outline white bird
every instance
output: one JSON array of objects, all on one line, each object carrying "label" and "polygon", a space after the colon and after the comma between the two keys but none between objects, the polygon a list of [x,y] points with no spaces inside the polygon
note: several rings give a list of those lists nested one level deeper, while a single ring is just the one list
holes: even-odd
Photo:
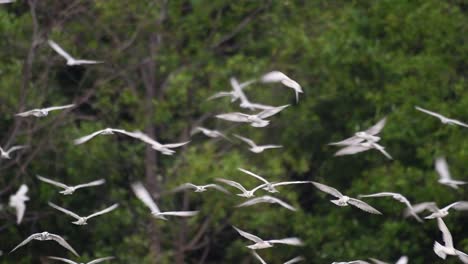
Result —
[{"label": "white bird", "polygon": [[48,240],[53,240],[60,244],[60,245],[73,253],[74,255],[79,256],[75,250],[67,243],[65,239],[58,235],[46,232],[41,232],[43,233],[36,233],[31,235],[22,242],[19,244],[12,250],[9,252],[11,253],[33,240],[45,241]]},{"label": "white bird", "polygon": [[443,209],[438,209],[436,205],[435,209],[434,207],[427,207],[428,210],[432,210],[433,213],[425,217],[427,219],[442,218],[448,215],[449,213],[449,209],[453,208],[455,210],[459,210],[461,211],[468,210],[468,202],[466,201],[459,201],[448,205],[447,206],[442,208]]},{"label": "white bird", "polygon": [[78,220],[71,222],[76,225],[87,225],[87,220],[89,219],[109,212],[112,211],[118,207],[118,204],[115,204],[109,207],[85,217],[82,217],[69,210],[49,202],[48,205],[70,216]]},{"label": "white bird", "polygon": [[172,190],[174,191],[172,192],[176,192],[189,189],[193,189],[195,193],[196,192],[203,192],[207,191],[208,188],[212,188],[219,191],[229,194],[229,193],[226,189],[221,186],[217,184],[197,185],[190,183],[185,183],[181,185]]},{"label": "white bird", "polygon": [[84,60],[80,59],[80,60],[74,58],[68,53],[64,50],[55,42],[51,40],[48,40],[48,42],[49,46],[53,49],[60,55],[64,58],[65,58],[67,62],[66,64],[69,66],[79,65],[86,64],[96,64],[103,63],[103,61],[88,60]]},{"label": "white bird", "polygon": [[[210,100],[222,97],[226,97],[227,96],[231,98],[231,102],[235,102],[240,96],[238,92],[233,86],[233,82],[232,79],[234,78],[231,78],[231,87],[233,88],[231,91],[227,92],[224,91],[216,93],[208,98],[207,100]],[[237,80],[233,79],[235,80],[235,83],[237,83],[240,89],[241,90],[255,82],[254,80],[250,80],[242,83],[238,83]]]},{"label": "white bird", "polygon": [[241,230],[233,226],[233,227],[239,234],[245,238],[255,242],[255,244],[246,247],[254,250],[259,249],[269,248],[274,246],[274,244],[284,244],[296,246],[303,246],[303,242],[298,238],[294,237],[281,239],[277,240],[263,240],[260,238],[256,236]]},{"label": "white bird", "polygon": [[202,127],[196,127],[192,130],[191,135],[197,134],[195,133],[200,132],[201,132],[206,136],[212,138],[216,138],[221,137],[229,141],[231,140],[226,136],[226,135],[221,132],[217,130],[212,130]]},{"label": "white bird", "polygon": [[355,261],[341,262],[334,262],[331,264],[370,264],[369,262],[361,260],[353,260]]},{"label": "white bird", "polygon": [[287,209],[292,210],[290,211],[294,211],[298,210],[291,205],[279,199],[268,195],[265,195],[263,196],[251,199],[245,202],[238,205],[236,206],[238,207],[242,207],[249,206],[260,203],[276,203],[282,206]]},{"label": "white bird", "polygon": [[96,259],[86,263],[82,263],[76,262],[68,259],[57,257],[51,256],[47,257],[50,259],[57,260],[67,263],[72,264],[96,264],[105,261],[110,260],[116,258],[112,256],[110,257],[105,257]]},{"label": "white bird", "polygon": [[442,219],[443,218],[437,218],[439,228],[442,233],[443,237],[443,240],[445,245],[443,246],[439,243],[436,240],[433,247],[434,252],[441,258],[445,260],[447,255],[451,255],[456,256],[464,263],[468,263],[468,255],[454,248],[453,239],[451,233]]},{"label": "white bird", "polygon": [[[409,260],[407,256],[403,256],[394,264],[407,264]],[[370,258],[370,260],[371,260],[376,264],[389,264],[386,262],[384,262],[374,258]]]},{"label": "white bird", "polygon": [[341,149],[334,154],[334,156],[337,156],[350,155],[366,151],[371,149],[375,149],[379,151],[389,159],[393,159],[391,155],[387,152],[386,152],[384,147],[372,141],[365,141],[367,142],[362,142],[354,144],[355,145],[350,145]]},{"label": "white bird", "polygon": [[233,122],[238,122],[249,123],[253,127],[264,127],[268,125],[270,121],[266,120],[265,119],[278,113],[290,105],[285,105],[283,106],[275,107],[273,108],[264,110],[256,114],[251,115],[238,112],[229,113],[216,115],[217,118]]},{"label": "white bird", "polygon": [[17,224],[21,224],[26,208],[25,201],[29,201],[29,197],[25,195],[28,191],[28,186],[24,184],[23,183],[15,194],[10,196],[9,201],[9,206],[15,208],[16,212],[17,220]]},{"label": "white bird", "polygon": [[284,263],[285,264],[291,264],[299,262],[305,260],[305,258],[301,256],[297,256],[299,257],[296,257]]},{"label": "white bird", "polygon": [[256,145],[256,143],[252,140],[241,136],[236,134],[234,134],[234,136],[248,144],[251,148],[249,148],[250,151],[254,153],[260,153],[267,149],[270,149],[281,148],[284,146],[278,145]]},{"label": "white bird", "polygon": [[384,117],[371,127],[366,130],[357,132],[351,137],[338,142],[333,142],[328,145],[332,145],[345,146],[354,145],[362,142],[366,140],[368,141],[377,142],[381,139],[378,135],[384,127],[386,123],[386,117]]},{"label": "white bird", "polygon": [[148,136],[148,135],[138,130],[135,131],[131,132],[127,132],[129,136],[136,138],[152,146],[152,148],[160,152],[165,155],[171,155],[176,152],[171,148],[175,148],[183,146],[189,143],[190,141],[183,142],[177,143],[166,144],[162,144]]},{"label": "white bird", "polygon": [[456,189],[458,189],[458,185],[463,185],[468,183],[468,182],[456,180],[452,179],[448,166],[446,159],[443,157],[438,157],[435,162],[435,168],[438,174],[439,174],[439,178],[438,182],[442,184],[450,187]]},{"label": "white bird", "polygon": [[283,73],[279,71],[273,71],[263,75],[260,79],[261,82],[266,83],[274,83],[279,82],[288,87],[293,89],[295,92],[296,98],[296,102],[298,102],[299,98],[299,93],[303,93],[303,91],[300,85],[295,81]]},{"label": "white bird", "polygon": [[0,4],[14,3],[16,0],[0,0]]},{"label": "white bird", "polygon": [[0,147],[0,158],[5,159],[11,159],[10,154],[11,153],[17,150],[23,149],[29,147],[25,145],[17,145],[12,147],[7,150],[4,150],[4,149]]},{"label": "white bird", "polygon": [[131,185],[131,187],[135,194],[146,206],[150,208],[151,212],[151,213],[155,218],[163,220],[167,220],[168,219],[164,216],[170,215],[168,216],[190,217],[195,215],[198,214],[198,211],[177,211],[161,212],[149,193],[146,189],[141,182],[136,182]]},{"label": "white bird", "polygon": [[422,222],[422,220],[415,212],[411,204],[407,198],[402,195],[398,193],[388,192],[382,192],[373,194],[365,195],[358,195],[359,198],[376,197],[391,197],[396,200],[404,204],[408,207],[409,212],[417,221]]},{"label": "white bird", "polygon": [[110,128],[104,128],[106,129],[99,130],[90,134],[74,140],[74,144],[77,145],[82,144],[86,142],[99,135],[111,135],[115,134],[115,132],[126,135],[131,137],[136,138],[136,136],[131,132],[125,131],[127,130]]},{"label": "white bird", "polygon": [[68,104],[70,105],[58,106],[50,107],[38,109],[35,109],[31,110],[16,114],[16,116],[24,117],[31,116],[39,117],[43,117],[47,116],[50,111],[60,110],[65,109],[71,108],[75,106],[75,104]]},{"label": "white bird", "polygon": [[218,178],[215,180],[222,182],[238,189],[243,192],[240,194],[236,194],[239,196],[248,198],[256,196],[253,194],[258,190],[266,186],[266,184],[263,184],[258,186],[251,190],[248,190],[239,183],[231,180],[221,179],[222,178]]},{"label": "white bird", "polygon": [[442,115],[435,112],[430,111],[417,106],[415,106],[416,109],[420,111],[435,117],[439,118],[440,120],[443,124],[452,125],[457,125],[465,127],[468,127],[468,124],[467,124],[455,119],[448,118]]},{"label": "white bird", "polygon": [[42,181],[50,184],[64,189],[65,190],[58,192],[64,195],[69,195],[73,194],[76,190],[81,188],[97,186],[101,185],[105,183],[105,179],[101,179],[87,183],[74,186],[69,186],[64,184],[47,178],[37,175],[36,176],[37,178]]},{"label": "white bird", "polygon": [[312,180],[312,184],[317,188],[322,191],[338,198],[340,199],[335,200],[331,200],[331,202],[339,206],[343,206],[352,205],[360,209],[369,213],[376,214],[383,214],[368,204],[360,200],[346,196],[345,196],[340,192],[336,189],[320,183],[314,182]]},{"label": "white bird", "polygon": [[267,181],[267,180],[259,175],[247,170],[242,168],[239,168],[237,169],[245,173],[258,179],[266,184],[266,187],[262,188],[265,190],[271,193],[275,193],[280,192],[274,187],[278,186],[296,184],[301,184],[312,183],[309,181],[294,181],[280,182],[276,183]]}]

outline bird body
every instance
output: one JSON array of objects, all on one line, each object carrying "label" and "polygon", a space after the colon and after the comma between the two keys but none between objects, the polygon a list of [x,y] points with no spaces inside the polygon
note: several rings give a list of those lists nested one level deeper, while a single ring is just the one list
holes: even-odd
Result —
[{"label": "bird body", "polygon": [[87,225],[87,220],[96,216],[104,214],[109,212],[117,208],[119,204],[115,204],[107,208],[92,214],[88,216],[83,217],[76,214],[69,210],[49,202],[48,205],[66,214],[71,216],[77,220],[73,222],[72,223],[76,225]]},{"label": "bird body", "polygon": [[50,184],[64,189],[65,190],[58,192],[64,195],[70,195],[74,193],[77,189],[88,187],[97,186],[101,185],[105,183],[105,179],[101,179],[87,183],[74,186],[69,186],[64,184],[47,178],[37,175],[36,176],[37,178],[42,181]]},{"label": "bird body", "polygon": [[16,212],[17,220],[17,224],[21,224],[26,208],[25,201],[29,201],[29,197],[26,195],[29,189],[27,185],[24,184],[23,183],[15,194],[10,196],[9,201],[9,206],[15,208]]},{"label": "bird body", "polygon": [[456,180],[452,179],[448,166],[446,159],[443,157],[437,157],[435,163],[435,167],[436,171],[439,175],[439,179],[438,181],[439,183],[450,187],[458,190],[458,186],[461,185],[467,184],[468,182]]},{"label": "bird body", "polygon": [[258,190],[266,186],[266,184],[263,184],[258,186],[251,190],[248,190],[243,186],[239,183],[231,180],[221,179],[222,178],[218,178],[215,180],[222,182],[238,189],[243,192],[240,194],[236,194],[241,197],[250,198],[255,196],[254,193]]},{"label": "bird body", "polygon": [[448,215],[449,213],[449,209],[454,208],[452,209],[459,210],[468,210],[468,202],[466,201],[459,201],[450,204],[440,209],[437,208],[437,206],[433,207],[428,207],[428,209],[432,211],[432,214],[429,215],[425,217],[427,219],[442,218]]},{"label": "bird body", "polygon": [[77,252],[67,243],[65,239],[58,235],[47,232],[43,232],[41,233],[36,233],[31,235],[22,242],[19,244],[12,250],[9,252],[11,253],[15,251],[19,248],[25,245],[31,241],[34,240],[44,241],[53,240],[58,243],[63,247],[72,252],[74,255],[79,256]]},{"label": "bird body", "polygon": [[438,118],[443,124],[452,125],[456,125],[464,127],[468,127],[468,124],[467,124],[455,119],[448,118],[438,113],[430,111],[426,109],[416,106],[415,107],[416,111],[417,110],[425,113]]},{"label": "bird body", "polygon": [[69,66],[81,65],[86,64],[96,64],[103,63],[103,61],[90,60],[76,59],[74,58],[68,53],[60,47],[57,43],[52,40],[48,40],[48,42],[49,46],[53,49],[60,55],[64,58],[65,58],[67,62],[65,63]]},{"label": "bird body", "polygon": [[35,109],[23,112],[16,114],[16,116],[24,117],[31,116],[39,117],[43,117],[47,116],[50,111],[60,110],[74,107],[76,105],[74,104],[68,104],[70,105],[58,106],[45,108],[39,109]]}]

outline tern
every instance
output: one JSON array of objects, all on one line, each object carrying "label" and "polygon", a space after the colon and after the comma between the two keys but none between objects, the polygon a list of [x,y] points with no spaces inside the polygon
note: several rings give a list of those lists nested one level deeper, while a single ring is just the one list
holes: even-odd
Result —
[{"label": "tern", "polygon": [[31,235],[22,242],[19,244],[12,250],[9,252],[11,253],[33,240],[45,241],[48,240],[53,240],[60,244],[60,245],[73,253],[74,255],[79,256],[75,250],[67,243],[65,239],[58,235],[46,232],[41,232],[43,233],[36,233]]},{"label": "tern", "polygon": [[256,114],[252,115],[242,113],[238,112],[229,113],[216,115],[217,118],[233,122],[238,122],[249,123],[253,127],[264,127],[268,125],[270,121],[264,119],[270,117],[278,113],[290,105],[285,105],[283,106],[275,107],[273,108],[264,110]]},{"label": "tern", "polygon": [[57,260],[67,263],[72,264],[96,264],[105,261],[110,260],[116,258],[112,256],[110,257],[105,257],[96,259],[86,263],[82,263],[76,262],[68,259],[57,257],[51,256],[47,257],[50,259]]},{"label": "tern", "polygon": [[435,112],[430,111],[417,106],[415,106],[415,109],[435,117],[439,118],[440,120],[443,124],[452,125],[457,125],[465,127],[468,127],[468,124],[462,122],[455,119],[448,118],[442,115]]},{"label": "tern", "polygon": [[197,127],[192,130],[191,135],[193,135],[197,133],[197,132],[201,132],[206,136],[212,138],[217,138],[221,137],[229,141],[231,140],[225,135],[221,132],[217,130],[212,130],[202,127]]},{"label": "tern", "polygon": [[463,185],[468,183],[468,182],[456,180],[453,180],[450,173],[446,159],[443,157],[438,157],[435,162],[435,168],[438,174],[439,174],[439,178],[438,182],[441,184],[448,186],[455,189],[458,189],[458,185]]},{"label": "tern", "polygon": [[11,153],[18,150],[23,149],[29,147],[25,145],[16,145],[18,146],[14,146],[6,150],[0,147],[0,158],[3,159],[11,159],[10,154]]},{"label": "tern", "polygon": [[165,212],[161,212],[149,193],[146,189],[141,182],[136,182],[131,185],[131,187],[138,199],[140,199],[146,206],[150,208],[151,212],[151,213],[155,218],[163,220],[167,220],[168,219],[164,216],[170,216],[189,217],[194,216],[199,213],[197,212],[199,211],[177,211]]},{"label": "tern", "polygon": [[231,180],[221,179],[222,178],[218,178],[215,180],[222,182],[238,189],[243,192],[240,194],[236,194],[239,196],[247,198],[253,197],[255,196],[254,193],[258,190],[266,186],[266,184],[263,184],[258,186],[251,190],[248,190],[239,183]]},{"label": "tern", "polygon": [[371,127],[366,130],[357,132],[351,137],[341,141],[329,143],[329,145],[345,146],[354,145],[362,142],[366,140],[369,141],[373,142],[377,142],[381,139],[378,135],[384,127],[386,123],[386,117],[384,117]]},{"label": "tern", "polygon": [[358,195],[359,198],[384,197],[391,197],[396,200],[404,204],[408,207],[409,212],[417,221],[422,222],[423,222],[421,218],[416,214],[411,204],[407,198],[402,195],[398,193],[388,192],[381,192],[379,193],[372,194],[366,195]]},{"label": "tern", "polygon": [[439,243],[436,240],[433,247],[434,252],[441,258],[445,260],[447,255],[451,255],[456,256],[464,263],[468,263],[468,255],[454,248],[453,239],[451,234],[449,230],[444,222],[441,218],[437,218],[439,228],[442,233],[443,236],[444,246]]},{"label": "tern", "polygon": [[260,203],[276,203],[282,206],[287,209],[292,210],[290,211],[294,211],[298,210],[291,205],[279,199],[268,195],[265,195],[260,197],[251,199],[245,202],[238,205],[236,206],[238,207],[242,207],[249,206]]},{"label": "tern", "polygon": [[338,198],[340,199],[335,200],[331,200],[331,202],[339,206],[348,206],[349,204],[369,213],[376,214],[382,214],[381,212],[364,202],[360,200],[346,196],[345,196],[340,192],[334,188],[328,186],[320,183],[314,182],[312,180],[312,184],[317,188],[322,191]]},{"label": "tern", "polygon": [[241,230],[234,226],[233,227],[239,234],[245,238],[255,242],[255,244],[247,246],[247,248],[254,249],[252,250],[269,248],[274,246],[274,244],[284,244],[296,246],[303,246],[303,242],[298,238],[294,237],[281,239],[277,240],[263,240],[260,238],[256,236]]},{"label": "tern", "polygon": [[337,156],[350,155],[366,151],[371,149],[375,149],[379,151],[389,159],[393,159],[391,155],[387,152],[386,152],[384,147],[372,141],[365,141],[367,142],[362,142],[354,144],[355,145],[350,145],[341,149],[334,154],[334,156]]},{"label": "tern", "polygon": [[266,187],[262,188],[265,190],[271,193],[275,193],[280,192],[274,187],[279,186],[286,185],[299,184],[303,184],[312,183],[309,181],[294,181],[280,182],[276,183],[267,181],[266,179],[252,172],[242,168],[239,168],[237,169],[245,173],[258,179],[266,184]]},{"label": "tern", "polygon": [[103,63],[103,61],[87,60],[78,60],[74,58],[68,53],[60,47],[57,43],[52,40],[48,40],[48,42],[49,46],[53,49],[60,55],[64,58],[65,58],[67,62],[66,64],[69,66],[79,65],[86,64],[96,64]]},{"label": "tern", "polygon": [[16,212],[17,220],[17,224],[21,224],[26,208],[25,201],[29,201],[29,197],[25,195],[28,191],[28,186],[24,184],[23,183],[15,194],[10,196],[9,201],[9,206],[15,208]]},{"label": "tern", "polygon": [[256,145],[254,141],[250,139],[246,138],[236,134],[234,134],[235,137],[243,141],[248,144],[251,148],[249,148],[250,151],[254,153],[260,153],[267,149],[283,148],[282,147],[281,145]]},{"label": "tern", "polygon": [[171,148],[175,148],[183,146],[189,143],[191,141],[179,142],[181,143],[162,144],[148,136],[148,135],[138,130],[131,132],[127,132],[129,136],[136,138],[152,146],[152,148],[160,152],[165,155],[171,155],[176,152]]},{"label": "tern", "polygon": [[119,204],[115,204],[109,207],[98,212],[97,212],[85,217],[82,217],[76,214],[75,213],[64,208],[49,202],[48,205],[70,216],[78,220],[71,222],[76,225],[87,225],[87,220],[94,217],[107,213],[117,208]]},{"label": "tern", "polygon": [[105,179],[101,179],[87,183],[74,186],[69,186],[64,184],[47,178],[37,175],[36,176],[37,178],[42,181],[50,184],[64,189],[65,190],[58,192],[64,195],[69,195],[73,194],[76,190],[81,188],[97,186],[101,185],[105,183]]},{"label": "tern", "polygon": [[50,111],[60,110],[65,109],[71,108],[75,106],[75,104],[68,104],[70,105],[58,106],[50,107],[38,109],[35,109],[31,110],[16,114],[16,116],[24,117],[31,116],[39,117],[43,117],[47,116]]},{"label": "tern", "polygon": [[[407,264],[409,260],[407,256],[403,256],[394,264]],[[371,260],[376,264],[389,264],[386,262],[384,262],[374,258],[370,258],[370,260]]]},{"label": "tern", "polygon": [[229,194],[229,193],[226,189],[221,186],[217,184],[197,185],[190,183],[185,183],[174,189],[173,192],[176,192],[189,189],[193,189],[195,193],[196,192],[203,192],[207,191],[208,188],[212,188],[219,191]]},{"label": "tern", "polygon": [[468,210],[468,202],[466,201],[459,201],[448,205],[447,206],[442,208],[443,209],[438,209],[437,206],[433,207],[429,206],[425,209],[432,211],[433,213],[425,217],[425,219],[443,218],[449,214],[449,209],[453,208],[455,210]]},{"label": "tern", "polygon": [[273,71],[263,75],[260,79],[261,82],[266,83],[275,83],[279,82],[288,87],[293,89],[295,92],[296,98],[296,102],[300,101],[299,100],[299,93],[303,93],[303,91],[300,85],[295,81],[283,73],[279,71]]},{"label": "tern", "polygon": [[106,129],[99,130],[90,134],[74,140],[74,144],[77,145],[82,144],[90,140],[99,135],[112,135],[116,133],[124,134],[125,135],[136,138],[136,136],[131,132],[125,131],[127,130],[110,128],[104,128]]}]

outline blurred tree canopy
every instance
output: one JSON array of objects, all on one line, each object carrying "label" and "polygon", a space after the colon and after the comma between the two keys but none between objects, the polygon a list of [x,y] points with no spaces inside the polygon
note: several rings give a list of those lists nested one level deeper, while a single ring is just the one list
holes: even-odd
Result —
[{"label": "blurred tree canopy", "polygon": [[[13,160],[0,160],[1,209],[0,263],[52,263],[46,256],[72,256],[52,242],[34,242],[9,255],[11,249],[32,233],[46,231],[63,235],[85,260],[112,255],[118,258],[111,263],[257,263],[245,246],[248,242],[231,229],[233,225],[264,238],[302,237],[306,244],[303,248],[280,246],[258,252],[270,263],[281,263],[298,255],[307,257],[306,263],[325,263],[374,257],[391,262],[407,254],[411,263],[442,263],[432,250],[433,243],[442,239],[435,220],[421,223],[402,217],[403,205],[389,198],[365,200],[383,212],[382,216],[370,215],[351,207],[339,208],[329,202],[330,198],[309,185],[283,187],[277,196],[300,208],[296,214],[270,204],[236,209],[242,198],[213,191],[201,194],[192,192],[170,193],[170,189],[186,182],[205,185],[220,177],[235,180],[252,187],[260,182],[236,169],[241,167],[257,173],[272,181],[311,180],[333,186],[349,196],[385,191],[400,192],[413,203],[435,201],[441,206],[467,198],[466,186],[456,190],[438,184],[433,159],[446,155],[454,178],[468,180],[465,169],[468,164],[468,129],[444,125],[437,120],[415,110],[416,105],[468,122],[468,4],[462,0],[302,1],[250,1],[162,0],[158,1],[82,0],[62,1],[19,0],[12,4],[0,5],[0,137],[2,145],[27,144],[31,148],[14,154]],[[300,83],[305,91],[296,105],[293,91],[279,85],[255,84],[245,89],[250,101],[273,105],[292,105],[272,119],[272,124],[265,128],[236,125],[214,118],[215,114],[233,111],[247,111],[224,99],[206,101],[215,92],[230,89],[229,78],[233,76],[244,82],[273,70],[280,70]],[[349,137],[355,132],[368,127],[387,115],[389,120],[382,133],[382,143],[395,160],[389,161],[376,150],[351,156],[333,157],[334,148],[326,144]],[[73,139],[107,127],[142,130],[162,143],[192,140],[172,156],[163,156],[138,141],[117,135],[98,137],[83,145],[73,146]],[[129,186],[133,181],[143,181],[163,210],[201,210],[200,215],[189,219],[154,220],[144,205],[136,199]],[[284,144],[283,149],[251,154],[243,143],[209,139],[199,134],[190,137],[190,131],[198,125],[246,136],[260,143]],[[445,220],[454,237],[455,248],[468,252],[468,214],[454,211]],[[84,215],[118,202],[121,208],[91,220],[87,226],[71,225],[72,219],[49,207],[48,200]],[[61,196],[55,187],[40,182],[35,178],[37,174],[71,184],[106,178],[106,185],[81,190],[71,196]],[[30,187],[25,220],[16,226],[14,210],[8,207],[8,198],[23,182]],[[54,112],[45,118],[16,118],[13,114],[29,109],[70,103],[79,104],[73,111]],[[61,57],[46,44],[51,38],[77,58],[104,60],[105,64],[69,67]],[[458,263],[458,258],[450,257],[444,263]]]}]

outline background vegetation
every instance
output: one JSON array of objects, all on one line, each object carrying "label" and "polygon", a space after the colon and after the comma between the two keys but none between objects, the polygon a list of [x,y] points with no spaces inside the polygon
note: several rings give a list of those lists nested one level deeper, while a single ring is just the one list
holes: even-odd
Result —
[{"label": "background vegetation", "polygon": [[[53,255],[72,257],[56,244],[35,242],[10,255],[5,254],[32,232],[46,231],[64,235],[85,260],[110,255],[118,256],[114,263],[257,263],[244,246],[249,243],[232,230],[231,224],[265,238],[300,237],[307,243],[304,249],[280,246],[258,252],[270,263],[281,263],[297,255],[304,255],[309,263],[325,263],[374,257],[389,261],[408,254],[411,263],[442,263],[432,251],[434,240],[442,240],[435,221],[418,222],[401,217],[404,205],[390,199],[375,199],[368,202],[383,212],[384,216],[373,216],[352,208],[339,208],[328,202],[329,198],[308,185],[284,187],[278,196],[301,208],[296,214],[270,205],[239,209],[233,208],[242,198],[215,192],[167,194],[168,190],[187,181],[200,184],[213,182],[216,177],[229,178],[253,186],[259,182],[236,170],[241,166],[273,180],[312,180],[331,185],[350,195],[387,191],[401,192],[413,202],[435,201],[441,206],[467,198],[466,186],[456,191],[439,184],[433,166],[435,156],[446,155],[453,177],[467,181],[468,129],[442,125],[439,121],[414,110],[415,104],[468,122],[468,6],[466,1],[415,0],[347,1],[213,1],[197,0],[123,1],[119,0],[91,1],[18,0],[15,4],[0,5],[0,137],[2,145],[27,144],[32,147],[0,163],[0,197],[4,207],[1,212],[0,263],[50,263],[44,256]],[[235,126],[212,117],[216,114],[240,109],[226,99],[206,101],[207,97],[218,91],[230,89],[229,78],[233,76],[245,81],[272,70],[280,70],[298,81],[305,91],[297,105],[292,91],[276,85],[254,85],[245,90],[252,101],[273,105],[293,104],[273,119],[269,128],[257,129],[245,125]],[[103,128],[141,129],[161,142],[176,142],[189,139],[192,127],[199,125],[244,135],[262,143],[282,144],[286,148],[257,155],[249,152],[242,143],[213,140],[197,135],[173,156],[162,156],[136,141],[120,136],[99,137],[83,145],[73,146],[73,139]],[[382,143],[396,160],[390,161],[376,151],[370,151],[353,156],[333,158],[334,150],[327,143],[348,137],[354,132],[368,127],[386,115],[388,122],[382,133]],[[142,180],[155,196],[161,208],[171,210],[200,209],[201,215],[187,220],[158,221],[151,218],[148,210],[131,193],[129,183]],[[122,206],[116,211],[93,220],[85,227],[70,225],[71,219],[47,206],[48,200],[84,214],[118,202]],[[54,187],[37,182],[36,174],[74,184],[105,177],[106,185],[81,191],[69,197],[61,196]],[[453,235],[457,249],[468,252],[468,215],[463,212],[453,212],[445,220]],[[7,207],[8,198],[23,182],[30,187],[25,221],[17,227],[13,210]],[[51,38],[77,57],[104,60],[106,64],[84,67],[69,67],[46,43]],[[45,118],[15,118],[14,114],[23,110],[72,102],[80,105],[71,112],[53,113]],[[450,258],[444,263],[457,263],[458,259]]]}]

